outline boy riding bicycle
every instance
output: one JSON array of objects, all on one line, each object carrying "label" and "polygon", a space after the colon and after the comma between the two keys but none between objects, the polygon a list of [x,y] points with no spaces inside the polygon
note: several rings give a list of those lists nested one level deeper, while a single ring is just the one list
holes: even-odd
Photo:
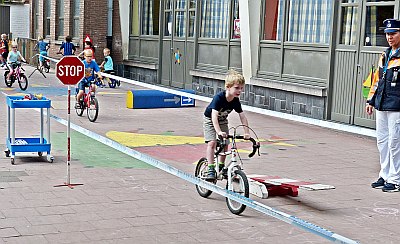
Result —
[{"label": "boy riding bicycle", "polygon": [[43,65],[44,60],[45,62],[45,56],[46,58],[48,54],[47,52],[50,46],[49,43],[44,41],[43,39],[44,38],[40,36],[38,39],[38,43],[36,45],[34,49],[35,50],[39,49],[39,67],[42,67]]},{"label": "boy riding bicycle", "polygon": [[[213,99],[204,112],[204,121],[203,125],[205,141],[207,144],[207,151],[208,171],[207,180],[214,180],[216,177],[214,158],[214,154],[217,144],[217,137],[227,138],[229,133],[228,120],[228,115],[234,109],[239,115],[241,122],[244,126],[244,138],[249,140],[250,136],[248,126],[248,121],[242,109],[239,98],[244,88],[245,80],[242,75],[235,71],[231,70],[225,80],[225,86],[226,90],[215,95]],[[221,165],[218,167],[222,170],[226,156],[220,155],[218,161]]]},{"label": "boy riding bicycle", "polygon": [[[99,67],[104,69],[104,73],[110,74],[114,72],[113,60],[112,59],[110,56],[110,49],[108,48],[104,48],[103,51],[104,56],[104,60]],[[105,85],[103,82],[103,86]]]},{"label": "boy riding bicycle", "polygon": [[[80,81],[78,85],[79,91],[76,97],[76,101],[75,108],[80,108],[80,104],[79,102],[82,97],[84,94],[85,87],[90,87],[91,83],[91,81],[95,80],[95,75],[94,73],[96,72],[100,80],[102,77],[100,73],[99,74],[100,69],[96,62],[92,60],[92,50],[88,49],[84,51],[84,55],[85,59],[83,62],[85,66],[85,77]],[[94,91],[96,91],[96,87],[94,85]]]}]

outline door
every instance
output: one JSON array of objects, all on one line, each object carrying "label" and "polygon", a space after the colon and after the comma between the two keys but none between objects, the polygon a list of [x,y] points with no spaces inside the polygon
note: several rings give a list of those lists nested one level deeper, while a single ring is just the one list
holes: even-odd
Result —
[{"label": "door", "polygon": [[195,22],[196,0],[164,0],[163,23],[162,54],[161,63],[162,61],[161,83],[172,87],[181,88],[185,88],[190,82],[188,72],[192,63],[190,59],[192,56],[193,50],[193,46]]},{"label": "door", "polygon": [[380,55],[388,46],[382,26],[385,19],[397,17],[398,7],[397,1],[388,1],[366,0],[362,1],[352,0],[342,0],[339,7],[338,30],[335,52],[334,76],[333,80],[332,89],[331,120],[362,126],[373,128],[375,127],[375,116],[369,116],[364,112],[366,100],[362,95],[362,84],[365,79],[372,68],[376,66]]},{"label": "door", "polygon": [[8,36],[10,32],[10,7],[8,6],[0,6],[0,34],[2,33],[6,33]]}]

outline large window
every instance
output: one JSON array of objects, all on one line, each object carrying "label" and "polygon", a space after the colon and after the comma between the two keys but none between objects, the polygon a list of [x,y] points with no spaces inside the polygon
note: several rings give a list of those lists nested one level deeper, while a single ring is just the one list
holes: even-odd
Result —
[{"label": "large window", "polygon": [[80,0],[73,0],[72,9],[72,33],[73,37],[78,38],[79,38],[79,33],[80,17]]},{"label": "large window", "polygon": [[241,37],[240,26],[239,9],[239,0],[234,0],[233,3],[232,12],[233,12],[232,16],[233,22],[233,30],[232,37],[233,39],[237,39]]},{"label": "large window", "polygon": [[312,0],[299,0],[295,1],[289,1],[289,12],[288,35],[288,41],[308,43],[319,43],[328,44],[330,39],[333,8],[333,0],[320,0],[316,1]]},{"label": "large window", "polygon": [[131,17],[130,30],[130,34],[134,36],[138,36],[139,34],[139,0],[131,0]]},{"label": "large window", "polygon": [[44,23],[44,36],[49,37],[50,35],[50,28],[51,10],[51,0],[46,0],[45,2],[45,6]]},{"label": "large window", "polygon": [[224,39],[228,38],[229,18],[229,4],[230,0],[200,0],[201,6],[201,14],[200,18],[201,20],[200,37],[211,38],[219,38]]},{"label": "large window", "polygon": [[56,4],[57,10],[57,14],[58,22],[56,36],[57,39],[62,39],[64,35],[64,0],[57,0],[57,6]]},{"label": "large window", "polygon": [[158,35],[159,33],[159,16],[160,4],[159,6],[160,1],[158,0],[143,0],[142,3],[142,27],[141,34],[144,35]]}]

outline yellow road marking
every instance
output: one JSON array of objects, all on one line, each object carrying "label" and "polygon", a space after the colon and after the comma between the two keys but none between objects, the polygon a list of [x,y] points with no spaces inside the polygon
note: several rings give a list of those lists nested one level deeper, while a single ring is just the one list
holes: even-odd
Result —
[{"label": "yellow road marking", "polygon": [[204,144],[204,138],[202,137],[177,136],[163,135],[142,134],[125,132],[111,131],[106,133],[107,137],[124,145],[130,147],[143,147],[160,145],[164,146],[169,145],[174,145],[195,144]]}]

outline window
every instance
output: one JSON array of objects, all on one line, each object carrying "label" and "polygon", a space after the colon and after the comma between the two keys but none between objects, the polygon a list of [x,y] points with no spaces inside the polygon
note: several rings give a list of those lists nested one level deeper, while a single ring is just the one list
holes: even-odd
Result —
[{"label": "window", "polygon": [[171,0],[167,0],[165,4],[165,23],[164,36],[171,36],[172,34],[172,19],[173,1]]},{"label": "window", "polygon": [[159,5],[160,1],[158,0],[143,0],[142,3],[142,29],[141,31],[142,35],[158,35],[159,33]]},{"label": "window", "polygon": [[57,0],[57,13],[58,23],[56,37],[57,38],[63,39],[62,38],[64,35],[64,0]]},{"label": "window", "polygon": [[80,12],[80,0],[73,0],[72,9],[72,32],[71,30],[73,37],[79,38],[79,32],[80,16],[79,18]]},{"label": "window", "polygon": [[186,33],[186,0],[178,0],[176,1],[175,18],[175,31],[174,36],[179,37],[185,37]]},{"label": "window", "polygon": [[196,0],[190,0],[189,5],[189,22],[188,37],[192,37],[194,36],[195,26],[195,18],[196,4]]},{"label": "window", "polygon": [[45,8],[44,29],[44,36],[50,36],[50,27],[51,9],[51,0],[46,0],[45,3]]},{"label": "window", "polygon": [[384,31],[383,25],[383,21],[386,19],[393,18],[394,14],[394,6],[367,6],[366,11],[365,39],[364,46],[383,46],[387,47],[388,45]]},{"label": "window", "polygon": [[220,38],[224,39],[228,38],[228,30],[229,24],[228,26],[229,18],[228,20],[229,12],[229,4],[230,0],[201,0],[201,14],[200,18],[201,24],[200,33],[200,37],[211,38]]},{"label": "window", "polygon": [[354,6],[343,6],[342,8],[341,25],[340,38],[339,42],[340,44],[349,45],[355,45],[356,43],[356,38],[357,28],[359,23],[358,16],[358,7]]},{"label": "window", "polygon": [[232,37],[233,39],[237,39],[240,38],[240,26],[239,9],[239,0],[234,0],[233,3],[233,8],[232,6],[233,12],[232,16],[233,22],[233,30]]},{"label": "window", "polygon": [[266,40],[281,40],[282,25],[283,15],[283,0],[266,0],[265,7],[264,24],[264,28],[263,39]]},{"label": "window", "polygon": [[131,17],[130,34],[134,36],[138,36],[139,34],[139,0],[132,0],[131,3]]},{"label": "window", "polygon": [[333,9],[333,0],[320,0],[316,1],[312,0],[298,0],[296,1],[289,1],[288,41],[294,42],[311,43],[319,43],[328,44],[330,39],[331,29],[331,24]]}]

